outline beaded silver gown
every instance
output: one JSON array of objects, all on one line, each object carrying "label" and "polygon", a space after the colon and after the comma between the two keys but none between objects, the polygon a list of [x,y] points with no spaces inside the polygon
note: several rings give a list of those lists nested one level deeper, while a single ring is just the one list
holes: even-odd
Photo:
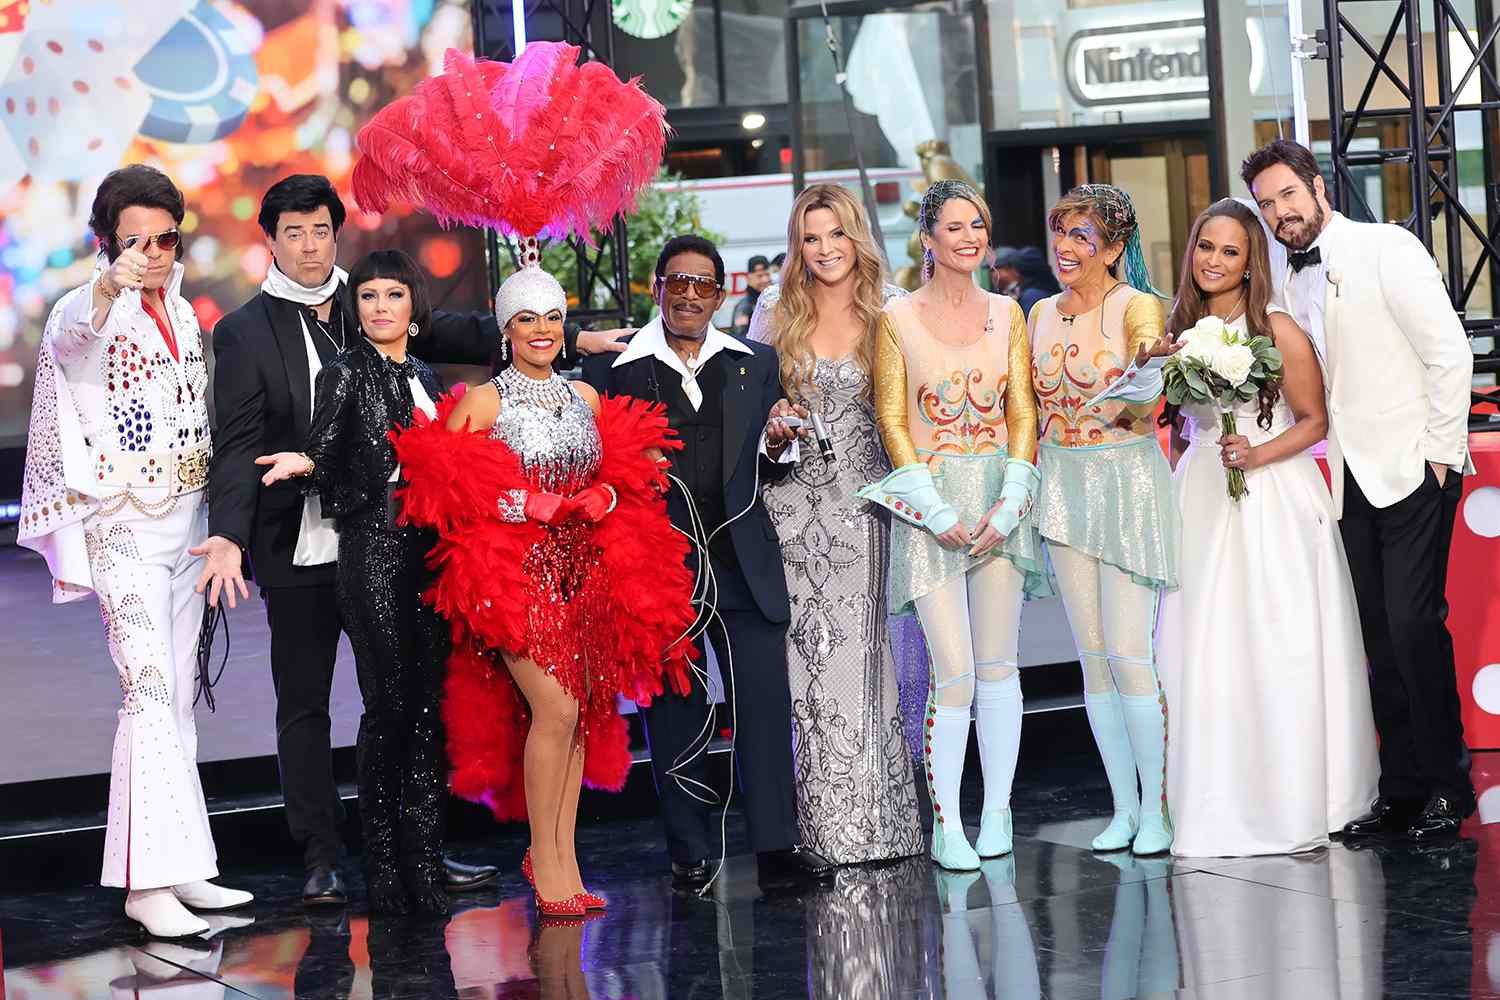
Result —
[{"label": "beaded silver gown", "polygon": [[[812,377],[815,405],[830,434],[836,459],[826,463],[809,441],[794,471],[763,489],[763,499],[780,539],[792,611],[788,637],[789,678],[793,702],[794,762],[799,823],[805,845],[840,865],[920,854],[924,847],[911,756],[904,729],[887,615],[888,521],[876,506],[856,497],[856,490],[889,474],[890,468],[868,395],[868,376],[855,358],[818,359]],[[772,342],[771,322],[778,289],[763,292],[751,325],[750,339]]]}]

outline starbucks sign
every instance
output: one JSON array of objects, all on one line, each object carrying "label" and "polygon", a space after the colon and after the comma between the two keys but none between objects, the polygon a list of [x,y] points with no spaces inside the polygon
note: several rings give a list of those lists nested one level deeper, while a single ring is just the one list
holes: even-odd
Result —
[{"label": "starbucks sign", "polygon": [[638,38],[647,39],[660,38],[676,30],[692,10],[693,6],[692,0],[612,0],[612,13],[614,24],[625,33]]},{"label": "starbucks sign", "polygon": [[1203,100],[1209,97],[1206,30],[1202,18],[1091,28],[1078,31],[1069,40],[1065,60],[1067,84],[1075,101],[1087,107],[1136,103]]}]

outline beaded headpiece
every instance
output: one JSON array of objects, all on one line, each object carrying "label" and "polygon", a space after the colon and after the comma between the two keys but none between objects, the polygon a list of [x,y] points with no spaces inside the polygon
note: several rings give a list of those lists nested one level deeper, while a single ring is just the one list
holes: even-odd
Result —
[{"label": "beaded headpiece", "polygon": [[1124,243],[1121,261],[1124,265],[1126,282],[1138,290],[1163,297],[1152,285],[1142,249],[1137,218],[1133,203],[1127,192],[1115,186],[1106,184],[1085,184],[1075,188],[1068,196],[1088,202],[1090,213],[1098,220],[1105,243]]},{"label": "beaded headpiece", "polygon": [[[943,208],[951,200],[966,200],[979,207],[985,204],[982,196],[971,186],[963,181],[952,179],[943,179],[934,182],[928,187],[920,202],[917,219],[919,229],[928,236],[932,235]],[[931,251],[924,251],[923,280],[930,280],[933,272],[933,263]]]},{"label": "beaded headpiece", "polygon": [[560,310],[566,318],[567,308],[567,296],[561,285],[553,276],[537,267],[525,267],[515,272],[502,283],[495,300],[495,312],[497,323],[502,330],[519,313],[528,311],[542,317],[554,310]]}]

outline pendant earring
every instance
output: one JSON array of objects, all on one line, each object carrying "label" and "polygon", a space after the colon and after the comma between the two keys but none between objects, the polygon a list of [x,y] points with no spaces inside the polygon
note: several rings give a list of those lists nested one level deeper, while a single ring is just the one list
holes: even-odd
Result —
[{"label": "pendant earring", "polygon": [[510,343],[508,337],[502,335],[502,341],[500,349],[500,356],[503,361],[508,362],[510,354]]},{"label": "pendant earring", "polygon": [[418,336],[420,328],[414,321],[408,325],[408,334],[410,337],[414,337]]},{"label": "pendant earring", "polygon": [[1247,284],[1251,281],[1251,276],[1247,268],[1243,273],[1242,278],[1243,283]]}]

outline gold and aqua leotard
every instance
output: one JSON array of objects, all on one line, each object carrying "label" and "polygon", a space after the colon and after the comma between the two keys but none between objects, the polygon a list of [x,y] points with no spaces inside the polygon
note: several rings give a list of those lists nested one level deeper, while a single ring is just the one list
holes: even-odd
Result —
[{"label": "gold and aqua leotard", "polygon": [[[908,298],[888,302],[878,327],[874,385],[876,421],[894,469],[925,466],[939,495],[971,531],[1000,498],[1009,458],[1031,466],[1036,458],[1037,409],[1032,391],[1030,346],[1023,314],[1013,298],[988,294],[988,318],[983,332],[944,331],[960,344],[944,343],[924,326]],[[930,530],[908,519],[895,518],[891,535],[890,604],[893,614],[909,611],[911,602],[978,564],[965,550],[945,550]],[[983,560],[999,554],[1028,574],[1028,592],[1046,593],[1045,569],[1031,503],[1026,503],[1018,526]],[[888,504],[901,513],[898,501]]]},{"label": "gold and aqua leotard", "polygon": [[1144,585],[1169,589],[1176,586],[1177,511],[1174,504],[1170,470],[1156,435],[1155,416],[1158,394],[1101,397],[1105,390],[1128,373],[1140,346],[1152,344],[1163,335],[1164,321],[1161,300],[1123,284],[1115,286],[1097,309],[1068,318],[1057,310],[1058,295],[1036,303],[1030,316],[1033,379],[1039,414],[1041,484],[1037,501],[1037,528],[1047,541],[1070,546],[1126,571]]}]

